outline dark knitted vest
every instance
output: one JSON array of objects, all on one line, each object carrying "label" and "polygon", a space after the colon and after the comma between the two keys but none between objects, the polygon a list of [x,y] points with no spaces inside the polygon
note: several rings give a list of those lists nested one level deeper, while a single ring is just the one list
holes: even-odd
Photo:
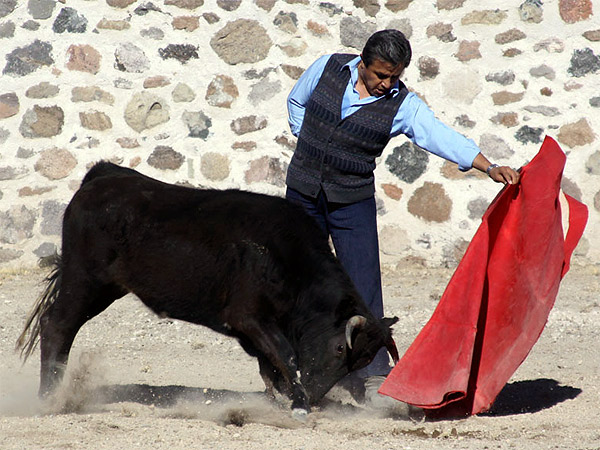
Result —
[{"label": "dark knitted vest", "polygon": [[350,77],[350,71],[346,68],[340,69],[357,55],[334,54],[329,60],[319,81],[306,106],[304,119],[295,151],[289,166],[286,181],[288,186],[308,196],[316,197],[322,188],[329,202],[350,203],[365,199],[373,195],[375,191],[374,180],[375,159],[380,156],[390,138],[390,133],[393,119],[408,92],[407,88],[400,82],[400,93],[394,97],[390,95],[362,107],[358,111],[341,120],[342,99]]}]

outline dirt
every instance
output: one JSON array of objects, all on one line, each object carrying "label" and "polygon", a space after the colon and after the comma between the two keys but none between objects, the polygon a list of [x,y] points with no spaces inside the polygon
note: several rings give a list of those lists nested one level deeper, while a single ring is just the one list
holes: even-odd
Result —
[{"label": "dirt", "polygon": [[[542,336],[496,400],[491,412],[459,420],[426,420],[402,415],[390,416],[366,409],[342,390],[335,387],[322,404],[303,423],[293,418],[285,401],[269,402],[262,393],[264,388],[255,360],[244,353],[235,341],[201,327],[155,316],[132,295],[120,300],[81,328],[73,347],[66,378],[57,395],[43,403],[37,397],[39,351],[24,365],[13,347],[36,296],[40,293],[45,272],[35,271],[0,275],[0,449],[5,449],[218,449],[265,449],[324,450],[344,448],[367,449],[600,449],[600,422],[598,411],[600,400],[600,269],[596,266],[574,266],[566,276]],[[406,349],[429,318],[453,272],[447,270],[405,265],[384,270],[385,313],[401,317],[393,332],[401,354]]]}]

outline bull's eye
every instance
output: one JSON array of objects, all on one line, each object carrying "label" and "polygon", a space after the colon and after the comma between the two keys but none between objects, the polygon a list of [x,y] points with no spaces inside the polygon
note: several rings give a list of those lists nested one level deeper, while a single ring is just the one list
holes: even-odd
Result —
[{"label": "bull's eye", "polygon": [[342,344],[338,344],[336,348],[336,352],[341,355],[342,353],[343,355],[344,349],[344,345]]}]

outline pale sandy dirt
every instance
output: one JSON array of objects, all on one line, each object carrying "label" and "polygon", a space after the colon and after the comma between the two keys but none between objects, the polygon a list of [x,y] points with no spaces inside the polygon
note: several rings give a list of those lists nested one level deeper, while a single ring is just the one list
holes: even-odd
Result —
[{"label": "pale sandy dirt", "polygon": [[[323,407],[310,414],[304,424],[292,419],[286,405],[272,405],[262,395],[263,386],[255,361],[244,353],[236,342],[200,327],[156,317],[131,295],[120,300],[81,329],[72,351],[67,382],[52,403],[41,404],[36,397],[40,356],[38,352],[23,366],[13,347],[31,306],[42,287],[43,272],[0,275],[0,449],[265,449],[324,450],[345,448],[360,449],[600,449],[600,271],[598,267],[573,267],[564,280],[555,306],[540,340],[498,397],[492,414],[457,420],[417,421],[402,417],[381,417],[356,404],[345,392],[334,388]],[[451,271],[408,266],[384,271],[386,312],[401,317],[393,333],[402,354],[428,319],[451,276]]]}]

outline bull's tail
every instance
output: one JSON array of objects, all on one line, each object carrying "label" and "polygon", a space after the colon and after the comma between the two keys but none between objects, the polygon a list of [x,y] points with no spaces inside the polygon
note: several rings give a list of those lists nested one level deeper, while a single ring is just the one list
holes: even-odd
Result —
[{"label": "bull's tail", "polygon": [[16,351],[20,350],[22,358],[26,361],[33,352],[39,343],[41,330],[41,319],[49,308],[55,301],[60,290],[62,271],[62,261],[60,255],[56,254],[52,256],[51,264],[53,267],[52,272],[45,278],[46,287],[37,300],[26,322],[23,330],[16,343]]}]

